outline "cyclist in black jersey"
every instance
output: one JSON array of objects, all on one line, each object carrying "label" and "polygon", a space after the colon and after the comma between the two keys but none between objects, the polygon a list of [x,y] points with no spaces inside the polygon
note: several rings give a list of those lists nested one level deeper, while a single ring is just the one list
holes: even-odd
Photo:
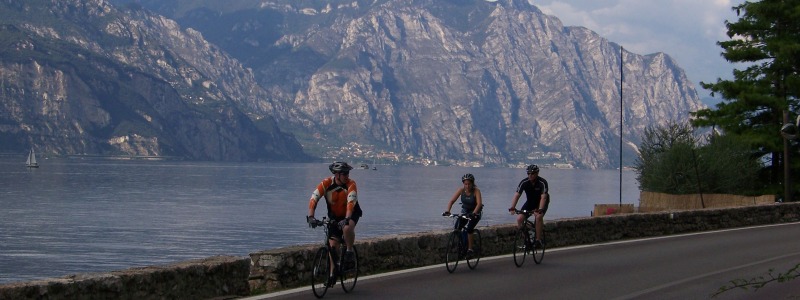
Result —
[{"label": "cyclist in black jersey", "polygon": [[468,221],[464,219],[459,219],[458,229],[467,226],[468,237],[467,241],[468,253],[473,251],[472,247],[473,243],[473,235],[474,229],[481,218],[482,207],[483,208],[481,191],[475,184],[475,176],[469,173],[462,176],[462,182],[463,186],[458,189],[453,195],[449,201],[447,209],[443,214],[443,216],[448,216],[452,207],[456,200],[460,198],[462,206],[461,213],[462,215],[466,215],[471,219]]},{"label": "cyclist in black jersey", "polygon": [[[549,206],[550,201],[548,184],[546,180],[539,176],[539,167],[536,165],[530,165],[526,168],[527,178],[521,180],[516,189],[516,192],[512,200],[512,204],[508,211],[513,215],[515,212],[517,203],[523,192],[526,194],[526,200],[522,207],[522,210],[533,211],[536,219],[535,228],[537,238],[542,236],[543,218]],[[520,213],[517,217],[517,225],[521,228],[526,216]],[[538,240],[534,242],[542,243]]]}]

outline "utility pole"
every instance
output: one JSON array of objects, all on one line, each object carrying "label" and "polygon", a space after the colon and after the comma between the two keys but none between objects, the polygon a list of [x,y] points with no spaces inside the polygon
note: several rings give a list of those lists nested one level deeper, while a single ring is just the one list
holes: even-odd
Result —
[{"label": "utility pole", "polygon": [[620,131],[619,164],[619,207],[621,212],[622,202],[622,186],[623,174],[622,176],[623,168],[623,162],[622,160],[623,156],[622,151],[623,153],[623,90],[624,76],[623,74],[624,50],[622,46],[620,46]]}]

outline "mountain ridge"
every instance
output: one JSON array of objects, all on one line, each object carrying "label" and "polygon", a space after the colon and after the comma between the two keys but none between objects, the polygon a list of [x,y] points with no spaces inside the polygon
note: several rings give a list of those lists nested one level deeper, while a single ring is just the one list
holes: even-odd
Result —
[{"label": "mountain ridge", "polygon": [[[179,52],[164,48],[155,33],[177,33],[172,38],[186,42],[200,41],[185,47],[213,52],[210,47],[202,48],[202,40],[181,33],[174,22],[139,11],[130,15],[120,12],[104,1],[95,0],[35,1],[20,2],[0,1],[0,14],[5,15],[2,36],[6,44],[0,61],[3,89],[0,111],[0,137],[5,151],[21,151],[33,147],[40,153],[55,155],[107,155],[170,156],[199,160],[268,161],[273,160],[308,160],[299,144],[289,135],[278,131],[276,121],[268,119],[253,120],[224,94],[235,94],[216,87],[241,83],[221,78],[224,74],[214,73],[215,68],[202,68],[203,64],[195,62],[191,67]],[[246,69],[229,67],[225,70],[246,74]]]},{"label": "mountain ridge", "polygon": [[[702,107],[696,92],[676,62],[663,52],[637,56],[584,27],[564,27],[556,17],[546,15],[526,1],[445,1],[423,0],[338,1],[238,0],[229,1],[69,0],[64,5],[85,8],[83,14],[122,14],[124,22],[101,23],[101,35],[78,34],[68,42],[154,78],[187,106],[213,113],[197,119],[215,120],[213,133],[229,143],[210,154],[184,155],[192,159],[233,160],[292,159],[290,153],[306,152],[327,159],[399,160],[441,164],[482,165],[558,164],[593,169],[630,164],[636,156],[636,144],[645,127],[687,117],[689,112]],[[112,147],[110,152],[161,154],[184,153],[188,150],[155,151],[154,134],[139,134],[141,142],[126,142],[128,148],[152,149],[136,151]],[[256,130],[240,138],[237,127],[219,121],[228,118],[217,106],[229,108],[227,115]],[[214,145],[201,135],[169,134],[181,137],[181,145],[194,143]],[[228,157],[219,154],[249,143],[251,150]],[[620,66],[624,66],[624,99],[620,110]],[[120,136],[85,137],[99,145]],[[625,161],[619,163],[620,127],[623,132]],[[153,121],[138,121],[139,127],[157,131]],[[58,31],[37,26],[33,31],[42,36]],[[279,154],[266,155],[262,150],[286,145]],[[266,128],[272,138],[264,140],[260,128]],[[153,115],[133,111],[139,118]],[[62,2],[35,0],[46,4]],[[159,97],[149,93],[141,98]]]}]

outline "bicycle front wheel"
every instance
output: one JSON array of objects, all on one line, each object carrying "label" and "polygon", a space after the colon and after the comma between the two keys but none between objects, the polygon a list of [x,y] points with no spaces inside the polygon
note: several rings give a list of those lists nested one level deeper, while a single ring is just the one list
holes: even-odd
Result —
[{"label": "bicycle front wheel", "polygon": [[328,287],[328,279],[331,274],[329,256],[328,249],[322,246],[317,252],[314,261],[314,265],[312,274],[311,279],[312,290],[314,294],[317,298],[322,298],[327,291]]},{"label": "bicycle front wheel", "polygon": [[[358,270],[359,266],[358,253],[354,245],[353,248],[353,254],[351,258],[347,258],[346,255],[342,255],[341,262],[342,269],[341,272],[341,284],[344,291],[348,293],[353,290],[356,284],[358,277]],[[346,248],[344,247],[341,249],[346,250]]]},{"label": "bicycle front wheel", "polygon": [[525,233],[525,229],[518,229],[513,246],[513,254],[514,262],[517,267],[521,267],[525,261],[525,257],[528,252],[527,241],[527,237]]},{"label": "bicycle front wheel", "polygon": [[447,242],[445,250],[445,261],[447,270],[449,273],[453,273],[457,266],[459,260],[460,250],[460,244],[461,240],[459,231],[455,231],[450,234]]},{"label": "bicycle front wheel", "polygon": [[482,245],[481,237],[479,229],[474,229],[472,246],[473,252],[466,257],[467,263],[470,269],[474,270],[477,266],[481,257]]},{"label": "bicycle front wheel", "polygon": [[544,232],[542,232],[542,236],[538,239],[542,242],[540,243],[534,243],[533,249],[532,252],[533,258],[536,264],[540,264],[542,262],[546,247],[545,246],[545,237]]}]

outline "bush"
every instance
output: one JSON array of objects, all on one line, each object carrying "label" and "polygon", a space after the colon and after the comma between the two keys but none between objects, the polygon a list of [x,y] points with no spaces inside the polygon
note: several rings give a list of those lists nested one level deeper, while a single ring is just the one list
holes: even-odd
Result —
[{"label": "bush", "polygon": [[732,136],[711,135],[702,146],[689,122],[681,123],[671,122],[666,125],[646,128],[640,148],[640,154],[634,166],[641,190],[647,191],[674,194],[716,193],[739,194],[755,194],[760,185],[758,174],[762,167],[747,146]]}]

